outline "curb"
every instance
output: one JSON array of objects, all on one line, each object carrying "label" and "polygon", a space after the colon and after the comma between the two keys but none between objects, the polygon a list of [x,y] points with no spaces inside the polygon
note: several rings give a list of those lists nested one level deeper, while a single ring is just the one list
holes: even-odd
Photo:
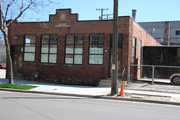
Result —
[{"label": "curb", "polygon": [[58,93],[50,92],[34,91],[22,90],[14,89],[4,88],[0,88],[1,91],[6,91],[15,92],[30,93],[41,94],[56,95],[67,96],[82,97],[86,97],[100,99],[116,100],[129,101],[139,102],[148,103],[164,104],[169,105],[175,105],[180,106],[180,103],[176,102],[169,102],[165,101],[151,100],[145,99],[129,98],[124,97],[118,96],[120,97],[114,96],[110,96],[98,95],[100,96],[96,95],[86,95],[74,94]]},{"label": "curb", "polygon": [[128,90],[139,91],[152,92],[159,92],[163,93],[176,94],[180,94],[180,93],[176,92],[171,92],[161,91],[149,90],[145,90],[141,89],[143,90],[139,89],[125,89]]},{"label": "curb", "polygon": [[149,103],[163,104],[170,105],[175,105],[180,106],[180,103],[176,102],[172,102],[162,101],[155,100],[141,99],[129,98],[125,98],[121,97],[117,98],[118,97],[114,98],[113,97],[109,98],[105,97],[107,99],[117,100],[130,101],[138,102]]}]

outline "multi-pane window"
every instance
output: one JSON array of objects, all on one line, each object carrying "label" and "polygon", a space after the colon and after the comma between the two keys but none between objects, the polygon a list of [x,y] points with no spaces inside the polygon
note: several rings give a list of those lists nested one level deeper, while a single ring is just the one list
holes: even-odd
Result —
[{"label": "multi-pane window", "polygon": [[103,58],[104,44],[104,35],[102,34],[96,34],[98,35],[93,34],[91,35],[90,36],[89,54],[89,64],[103,64]]},{"label": "multi-pane window", "polygon": [[136,62],[136,38],[134,36],[133,41],[133,64],[137,63]]},{"label": "multi-pane window", "polygon": [[139,40],[139,56],[138,63],[140,66],[141,62],[141,52],[142,42],[143,41]]},{"label": "multi-pane window", "polygon": [[[118,48],[123,48],[123,34],[118,34]],[[113,39],[113,34],[110,34],[110,41],[114,40]],[[112,42],[110,42],[110,46],[112,49]]]},{"label": "multi-pane window", "polygon": [[82,64],[83,54],[83,35],[66,35],[66,41],[65,56],[65,64]]},{"label": "multi-pane window", "polygon": [[34,35],[25,35],[25,39],[24,50],[24,61],[35,61],[35,48],[36,36]]},{"label": "multi-pane window", "polygon": [[180,30],[176,30],[176,34],[175,32],[176,35],[180,35]]},{"label": "multi-pane window", "polygon": [[42,35],[41,48],[41,63],[57,63],[57,35]]}]

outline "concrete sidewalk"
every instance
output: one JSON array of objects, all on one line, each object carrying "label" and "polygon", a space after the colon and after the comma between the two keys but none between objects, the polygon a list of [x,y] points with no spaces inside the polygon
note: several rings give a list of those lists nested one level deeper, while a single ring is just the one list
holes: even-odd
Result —
[{"label": "concrete sidewalk", "polygon": [[[16,83],[30,85],[38,86],[39,87],[29,90],[30,91],[35,91],[48,92],[55,93],[72,94],[87,95],[98,96],[104,96],[109,94],[110,92],[110,87],[99,87],[87,86],[71,85],[56,84],[43,82],[29,80],[15,79],[14,78],[14,83]],[[8,83],[8,80],[6,79],[0,79],[0,83]]]},{"label": "concrete sidewalk", "polygon": [[[39,87],[29,90],[28,91],[28,92],[39,93],[55,94],[64,95],[83,96],[92,97],[96,97],[100,98],[100,97],[108,99],[116,99],[123,100],[149,102],[157,103],[170,104],[180,105],[180,94],[178,93],[163,92],[157,91],[148,90],[142,89],[134,89],[135,87],[136,86],[140,87],[134,83],[130,84],[134,87],[125,87],[124,92],[124,96],[110,96],[111,88],[109,87],[98,87],[86,86],[70,85],[66,85],[49,83],[34,81],[30,80],[14,79],[14,83],[17,83],[29,85],[34,85]],[[8,80],[6,79],[0,79],[0,83],[8,83]],[[20,92],[21,92],[21,90],[15,90],[13,91]],[[0,89],[3,90],[8,90],[6,89]],[[120,92],[120,87],[119,90]],[[132,89],[129,88],[134,88]]]}]

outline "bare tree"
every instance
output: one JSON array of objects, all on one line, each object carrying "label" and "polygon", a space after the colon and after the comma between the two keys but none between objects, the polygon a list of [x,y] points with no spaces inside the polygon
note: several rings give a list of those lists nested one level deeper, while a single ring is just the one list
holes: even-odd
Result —
[{"label": "bare tree", "polygon": [[53,4],[53,0],[0,0],[0,19],[1,17],[0,24],[0,31],[3,35],[4,40],[6,48],[7,61],[8,67],[8,72],[9,84],[13,84],[13,69],[10,47],[8,36],[8,30],[7,32],[8,26],[9,26],[15,21],[21,17],[25,12],[26,11],[31,8],[31,10],[33,10],[35,11],[41,7],[42,8],[46,7],[51,4]]}]

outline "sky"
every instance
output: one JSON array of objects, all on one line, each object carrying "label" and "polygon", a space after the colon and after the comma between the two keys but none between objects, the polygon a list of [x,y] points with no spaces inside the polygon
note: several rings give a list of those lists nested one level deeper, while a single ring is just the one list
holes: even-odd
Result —
[{"label": "sky", "polygon": [[[104,14],[113,14],[113,6],[114,0],[50,0],[52,1],[60,3],[58,4],[51,4],[47,7],[43,7],[40,9],[37,8],[29,9],[22,15],[20,19],[18,19],[19,21],[26,22],[45,21],[49,21],[49,14],[54,14],[56,13],[56,9],[67,9],[67,8],[71,9],[72,13],[77,13],[78,15],[78,20],[98,20],[100,15],[101,15],[101,11],[95,9],[109,9],[104,11]],[[132,16],[132,10],[135,9],[137,10],[136,19],[137,22],[145,22],[166,21],[179,21],[180,19],[180,0],[118,0],[119,4],[118,5],[118,15],[121,16]],[[108,17],[113,18],[113,15]],[[14,11],[14,8],[11,10]],[[15,11],[18,12],[19,10]],[[37,0],[40,1],[42,0]]]},{"label": "sky", "polygon": [[[118,9],[118,15],[121,16],[131,16],[132,14],[132,9],[136,9],[137,10],[136,21],[138,22],[142,22],[161,21],[176,21],[180,20],[180,0],[119,0]],[[100,8],[109,9],[104,11],[104,14],[113,14],[113,4],[114,0],[58,0],[60,1],[60,5],[54,7],[54,11],[50,12],[52,13],[47,14],[47,16],[50,14],[55,14],[55,9],[61,9],[70,8],[72,9],[72,13],[78,13],[79,20],[98,20],[101,13],[102,12],[95,10],[98,9],[102,9]],[[58,1],[56,0],[55,0],[53,1]]]}]

